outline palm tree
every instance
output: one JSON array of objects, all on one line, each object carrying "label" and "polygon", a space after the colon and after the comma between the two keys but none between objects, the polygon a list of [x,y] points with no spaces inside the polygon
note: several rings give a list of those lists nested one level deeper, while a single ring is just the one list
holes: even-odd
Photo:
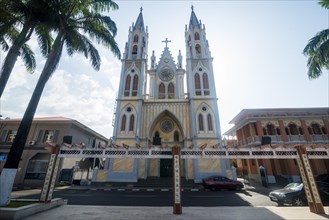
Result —
[{"label": "palm tree", "polygon": [[[322,72],[322,68],[327,68],[325,69],[329,70],[329,29],[325,29],[316,34],[313,38],[311,38],[306,46],[303,51],[304,55],[308,56],[307,67],[308,65],[308,75],[309,79],[314,79],[318,78],[321,74]],[[326,9],[329,9],[329,0],[319,0],[319,4]]]},{"label": "palm tree", "polygon": [[62,51],[65,44],[68,54],[71,55],[75,52],[79,52],[84,54],[86,58],[90,58],[92,67],[96,70],[100,69],[101,60],[98,52],[91,42],[83,33],[87,34],[92,39],[110,49],[115,56],[120,58],[120,51],[114,38],[117,31],[116,25],[109,16],[102,15],[101,12],[108,11],[112,9],[118,9],[118,5],[110,0],[49,0],[53,7],[57,9],[56,15],[59,19],[60,23],[56,31],[57,35],[46,61],[27,108],[20,124],[15,138],[7,158],[1,178],[2,178],[5,172],[6,180],[6,186],[1,186],[4,192],[2,204],[0,200],[0,206],[9,203],[10,195],[17,170],[20,158],[22,154],[33,119],[36,110],[46,83],[56,69],[61,57]]},{"label": "palm tree", "polygon": [[[34,30],[38,37],[38,41],[41,49],[41,53],[45,56],[48,54],[52,41],[49,30],[45,28],[47,24],[49,27],[53,22],[53,18],[49,20],[50,16],[46,14],[49,10],[48,4],[46,0],[1,0],[0,5],[0,43],[4,51],[8,51],[0,73],[0,99],[2,95],[11,73],[17,60],[18,56],[22,57],[27,70],[32,73],[36,66],[34,54],[30,48],[26,43],[30,38]],[[10,48],[6,39],[12,42],[12,44]],[[21,26],[21,31],[17,28]]]}]

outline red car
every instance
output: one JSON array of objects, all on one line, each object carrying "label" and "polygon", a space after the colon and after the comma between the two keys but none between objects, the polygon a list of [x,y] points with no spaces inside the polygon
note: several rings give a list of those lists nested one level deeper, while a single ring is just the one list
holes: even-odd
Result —
[{"label": "red car", "polygon": [[207,189],[209,189],[213,191],[217,189],[225,189],[236,190],[240,190],[245,187],[244,186],[242,182],[229,179],[229,178],[222,176],[212,176],[202,179],[202,183],[204,188]]}]

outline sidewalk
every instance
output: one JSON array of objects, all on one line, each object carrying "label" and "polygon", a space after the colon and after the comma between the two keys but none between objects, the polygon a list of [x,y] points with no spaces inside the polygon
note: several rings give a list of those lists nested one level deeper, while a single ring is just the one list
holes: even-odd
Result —
[{"label": "sidewalk", "polygon": [[[35,214],[24,219],[31,220],[55,220],[59,219],[63,220],[98,219],[121,219],[125,220],[154,219],[186,219],[190,220],[209,219],[221,219],[225,220],[228,219],[247,220],[251,219],[262,220],[281,220],[286,219],[290,220],[329,219],[329,207],[324,207],[326,214],[324,215],[320,215],[310,212],[309,207],[288,207],[266,206],[253,206],[231,207],[183,207],[181,216],[173,214],[173,207],[145,207],[131,206],[127,207],[117,206],[90,206],[68,205],[64,205],[44,212]],[[118,187],[110,186],[77,186],[66,186],[56,187],[57,190],[68,188],[79,190],[116,190],[121,191],[152,190],[152,188],[138,188],[130,185]],[[257,183],[253,183],[245,184],[245,189],[252,190],[256,189],[265,195],[274,188],[270,187],[266,188]],[[39,193],[40,189],[32,189],[13,192],[12,196],[15,197],[32,194]],[[204,190],[196,186],[184,188],[184,191],[195,190]],[[158,188],[154,187],[153,190],[173,190],[168,188]]]},{"label": "sidewalk", "polygon": [[310,212],[308,207],[252,207],[248,206],[240,207],[182,207],[182,215],[174,215],[172,207],[125,207],[103,206],[89,206],[65,205],[25,218],[25,220],[53,220],[57,219],[66,220],[97,219],[99,220],[106,219],[139,220],[150,219],[148,220],[162,219],[183,220],[181,219],[192,220],[208,219],[239,220],[281,220],[285,219],[290,220],[324,220],[329,218],[329,207],[325,207],[326,215],[318,215]]}]

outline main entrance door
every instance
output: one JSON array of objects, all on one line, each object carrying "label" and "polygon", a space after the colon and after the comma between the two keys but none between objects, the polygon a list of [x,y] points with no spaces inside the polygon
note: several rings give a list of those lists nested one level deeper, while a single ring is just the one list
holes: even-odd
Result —
[{"label": "main entrance door", "polygon": [[172,159],[160,159],[160,177],[172,177],[173,175],[173,170],[172,161],[173,163]]}]

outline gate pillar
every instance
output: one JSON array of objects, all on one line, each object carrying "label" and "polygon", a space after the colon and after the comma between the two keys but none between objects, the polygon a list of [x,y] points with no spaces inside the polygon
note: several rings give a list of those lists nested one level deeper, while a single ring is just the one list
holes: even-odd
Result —
[{"label": "gate pillar", "polygon": [[182,214],[182,210],[181,193],[181,188],[180,161],[181,152],[180,147],[175,146],[175,147],[172,148],[173,162],[173,175],[174,191],[173,189],[174,195],[173,214]]},{"label": "gate pillar", "polygon": [[55,187],[56,178],[59,165],[59,160],[58,156],[60,148],[59,144],[54,146],[53,145],[47,144],[46,148],[51,154],[50,158],[46,175],[43,186],[40,196],[39,201],[42,202],[47,203],[51,201],[52,199],[53,192]]},{"label": "gate pillar", "polygon": [[305,193],[307,197],[309,207],[311,212],[318,214],[325,214],[325,212],[319,194],[310,165],[306,150],[303,146],[297,146],[296,149],[297,147],[298,156],[297,161],[300,172],[304,186]]}]

